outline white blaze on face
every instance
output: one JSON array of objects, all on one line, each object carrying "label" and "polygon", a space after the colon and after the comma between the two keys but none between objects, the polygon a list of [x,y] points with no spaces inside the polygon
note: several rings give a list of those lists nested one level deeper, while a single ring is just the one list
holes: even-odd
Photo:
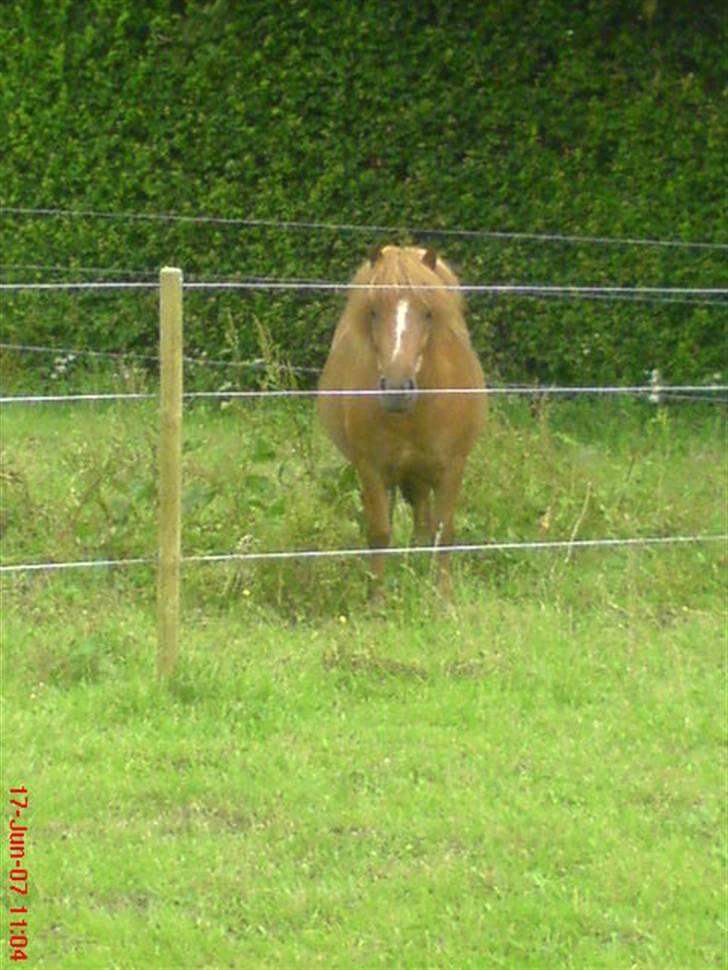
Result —
[{"label": "white blaze on face", "polygon": [[395,340],[392,358],[393,360],[400,354],[402,341],[407,327],[409,307],[409,301],[405,299],[401,299],[397,304],[396,313]]}]

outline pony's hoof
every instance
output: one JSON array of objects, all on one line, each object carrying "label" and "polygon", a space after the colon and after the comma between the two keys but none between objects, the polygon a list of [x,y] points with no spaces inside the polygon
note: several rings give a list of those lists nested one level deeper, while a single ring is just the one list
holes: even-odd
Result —
[{"label": "pony's hoof", "polygon": [[368,593],[368,605],[372,610],[380,609],[385,605],[385,597],[384,590],[382,585],[378,585],[375,587],[371,587]]}]

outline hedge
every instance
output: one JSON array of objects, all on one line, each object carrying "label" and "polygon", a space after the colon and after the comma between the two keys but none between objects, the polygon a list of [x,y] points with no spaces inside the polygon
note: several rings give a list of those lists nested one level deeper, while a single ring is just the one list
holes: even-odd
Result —
[{"label": "hedge", "polygon": [[[711,0],[596,2],[437,0],[408,4],[370,0],[248,0],[243,4],[172,0],[25,0],[0,6],[0,105],[5,123],[0,168],[2,273],[4,280],[99,278],[153,274],[164,264],[180,265],[188,278],[271,276],[346,280],[373,242],[426,240],[427,232],[358,232],[85,216],[31,216],[6,210],[33,207],[104,213],[211,215],[242,219],[548,234],[726,243],[726,17]],[[635,382],[656,366],[672,381],[701,381],[724,367],[726,305],[472,298],[470,308],[473,337],[490,373],[505,381]],[[725,287],[725,250],[448,236],[432,239],[468,282]],[[189,298],[187,349],[219,358],[257,356],[260,323],[286,358],[299,365],[320,366],[341,302],[340,297],[238,295]],[[1,341],[155,353],[155,300],[147,296],[2,295]]]}]

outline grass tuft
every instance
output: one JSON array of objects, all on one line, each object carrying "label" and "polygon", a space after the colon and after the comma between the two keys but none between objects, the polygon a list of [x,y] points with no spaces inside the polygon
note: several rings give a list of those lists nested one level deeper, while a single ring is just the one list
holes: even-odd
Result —
[{"label": "grass tuft", "polygon": [[[177,672],[166,686],[155,680],[155,575],[151,566],[2,578],[3,785],[29,788],[29,953],[36,967],[234,966],[239,967],[725,967],[725,548],[705,545],[677,548],[509,553],[454,558],[455,600],[443,605],[433,587],[433,562],[413,555],[388,562],[386,606],[368,607],[364,561],[338,560],[184,567],[182,651]],[[531,410],[521,402],[498,404],[470,464],[458,515],[461,540],[577,538],[726,532],[724,416],[706,405],[655,411],[642,403],[565,401]],[[136,406],[15,409],[3,413],[0,528],[5,562],[153,555],[156,543],[154,410]],[[184,546],[186,554],[361,545],[357,484],[311,421],[307,406],[195,407],[186,412]],[[396,542],[408,542],[410,525],[402,505],[396,514]]]}]

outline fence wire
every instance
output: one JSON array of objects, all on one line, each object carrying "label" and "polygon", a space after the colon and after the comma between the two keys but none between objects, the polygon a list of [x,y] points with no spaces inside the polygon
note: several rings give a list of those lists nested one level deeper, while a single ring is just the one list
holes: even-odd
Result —
[{"label": "fence wire", "polygon": [[[87,357],[93,359],[125,361],[159,364],[160,359],[159,355],[150,355],[133,352],[96,351],[77,348],[59,347],[0,342],[0,350],[22,353],[36,353],[73,359]],[[212,359],[205,356],[190,356],[186,355],[182,357],[183,364],[190,366],[238,369],[261,370],[268,366],[263,358],[245,361]],[[284,365],[284,372],[298,374],[320,374],[320,368]]]},{"label": "fence wire", "polygon": [[[184,290],[204,292],[246,291],[257,292],[344,293],[354,291],[376,292],[449,291],[494,297],[605,300],[666,303],[697,303],[704,305],[728,306],[728,288],[714,287],[598,286],[588,285],[496,284],[361,284],[324,280],[253,279],[246,280],[189,281],[183,283]],[[55,291],[66,292],[94,291],[101,292],[158,290],[159,282],[141,281],[76,281],[51,283],[37,282],[0,283],[0,292],[10,293]]]},{"label": "fence wire", "polygon": [[[492,396],[534,396],[538,397],[557,396],[649,396],[655,404],[664,396],[699,394],[706,400],[724,400],[706,396],[711,393],[728,392],[728,385],[678,385],[666,386],[652,384],[629,387],[613,386],[567,386],[563,387],[553,386],[466,388],[422,388],[414,391],[415,396],[459,395]],[[201,400],[308,399],[321,397],[374,398],[390,395],[401,395],[401,390],[359,389],[282,389],[278,390],[233,390],[184,392],[183,398],[190,401]],[[121,392],[55,395],[20,395],[0,396],[0,404],[54,404],[59,403],[131,401],[158,400],[158,393]]]},{"label": "fence wire", "polygon": [[[514,553],[544,551],[631,548],[728,542],[728,534],[713,535],[671,536],[538,541],[498,541],[487,543],[377,548],[349,548],[325,550],[285,550],[243,553],[199,554],[181,557],[182,564],[249,563],[302,560],[404,555],[434,555],[446,553],[467,553],[476,554],[506,552]],[[77,569],[123,567],[158,564],[158,557],[149,556],[117,560],[107,559],[60,562],[0,564],[0,574],[27,572],[51,572]]]},{"label": "fence wire", "polygon": [[322,221],[287,220],[166,213],[112,212],[52,207],[41,208],[0,206],[0,215],[19,217],[94,219],[106,221],[130,221],[225,226],[274,231],[323,232],[350,234],[380,235],[473,240],[484,240],[554,244],[610,246],[631,246],[722,251],[728,251],[728,244],[705,241],[588,235],[556,233],[513,232],[500,230],[398,226],[375,224],[330,223]]},{"label": "fence wire", "polygon": [[21,272],[30,272],[48,274],[77,274],[101,276],[143,277],[158,280],[159,274],[158,270],[76,265],[68,265],[64,266],[32,263],[0,263],[0,272],[17,274]]}]

